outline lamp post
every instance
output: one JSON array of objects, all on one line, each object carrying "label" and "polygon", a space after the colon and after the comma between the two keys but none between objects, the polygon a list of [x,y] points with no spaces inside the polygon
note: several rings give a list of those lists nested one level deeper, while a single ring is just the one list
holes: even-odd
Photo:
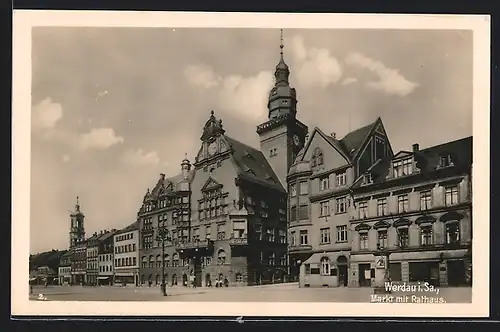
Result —
[{"label": "lamp post", "polygon": [[158,229],[157,241],[161,241],[162,251],[162,281],[161,288],[162,294],[163,296],[167,296],[166,290],[165,269],[165,242],[170,240],[170,232],[164,227],[162,227]]}]

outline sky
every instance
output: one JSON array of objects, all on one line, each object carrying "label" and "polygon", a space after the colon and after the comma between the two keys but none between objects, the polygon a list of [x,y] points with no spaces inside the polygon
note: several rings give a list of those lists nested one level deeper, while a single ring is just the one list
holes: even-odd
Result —
[{"label": "sky", "polygon": [[[259,144],[256,126],[267,119],[267,96],[273,84],[273,71],[279,60],[280,31],[276,29],[124,28],[96,28],[38,27],[33,29],[32,46],[32,142],[30,252],[68,248],[69,216],[79,195],[87,236],[104,229],[122,228],[134,222],[147,188],[154,186],[161,172],[172,177],[180,172],[180,163],[186,153],[192,162],[199,147],[202,128],[212,109],[222,121],[228,135],[257,148]],[[416,142],[423,148],[472,135],[472,32],[464,30],[397,30],[285,29],[284,34],[284,57],[291,70],[291,85],[297,89],[298,118],[312,130],[315,126],[340,137],[381,117],[394,151],[409,150]]]}]

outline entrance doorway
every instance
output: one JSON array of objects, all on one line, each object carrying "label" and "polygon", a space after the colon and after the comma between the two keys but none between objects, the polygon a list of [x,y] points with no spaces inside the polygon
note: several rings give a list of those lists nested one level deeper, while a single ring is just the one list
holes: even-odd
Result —
[{"label": "entrance doorway", "polygon": [[371,287],[371,279],[370,275],[371,271],[371,267],[370,263],[360,264],[358,266],[358,278],[359,286],[362,287]]},{"label": "entrance doorway", "polygon": [[183,285],[184,286],[188,286],[188,279],[187,274],[184,273],[182,277]]},{"label": "entrance doorway", "polygon": [[342,255],[337,258],[338,278],[339,286],[348,286],[348,277],[347,258]]},{"label": "entrance doorway", "polygon": [[451,286],[461,286],[466,285],[466,276],[465,261],[463,260],[449,260],[451,261],[447,261],[447,265],[448,285]]},{"label": "entrance doorway", "polygon": [[208,272],[205,276],[205,287],[211,287],[211,277],[209,273]]},{"label": "entrance doorway", "polygon": [[202,261],[200,256],[196,256],[193,260],[194,269],[195,283],[196,287],[202,287],[202,267],[201,263]]}]

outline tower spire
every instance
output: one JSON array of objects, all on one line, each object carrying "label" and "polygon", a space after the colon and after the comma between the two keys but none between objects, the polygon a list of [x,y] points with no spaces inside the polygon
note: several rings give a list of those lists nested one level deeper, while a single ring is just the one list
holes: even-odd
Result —
[{"label": "tower spire", "polygon": [[280,29],[280,54],[282,62],[283,60],[283,50],[284,46],[283,41],[283,29]]}]

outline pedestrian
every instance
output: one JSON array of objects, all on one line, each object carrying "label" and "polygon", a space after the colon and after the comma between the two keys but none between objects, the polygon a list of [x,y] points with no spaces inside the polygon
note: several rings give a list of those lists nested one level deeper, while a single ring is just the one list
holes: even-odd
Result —
[{"label": "pedestrian", "polygon": [[224,286],[227,287],[229,286],[229,282],[226,276],[224,279]]}]

